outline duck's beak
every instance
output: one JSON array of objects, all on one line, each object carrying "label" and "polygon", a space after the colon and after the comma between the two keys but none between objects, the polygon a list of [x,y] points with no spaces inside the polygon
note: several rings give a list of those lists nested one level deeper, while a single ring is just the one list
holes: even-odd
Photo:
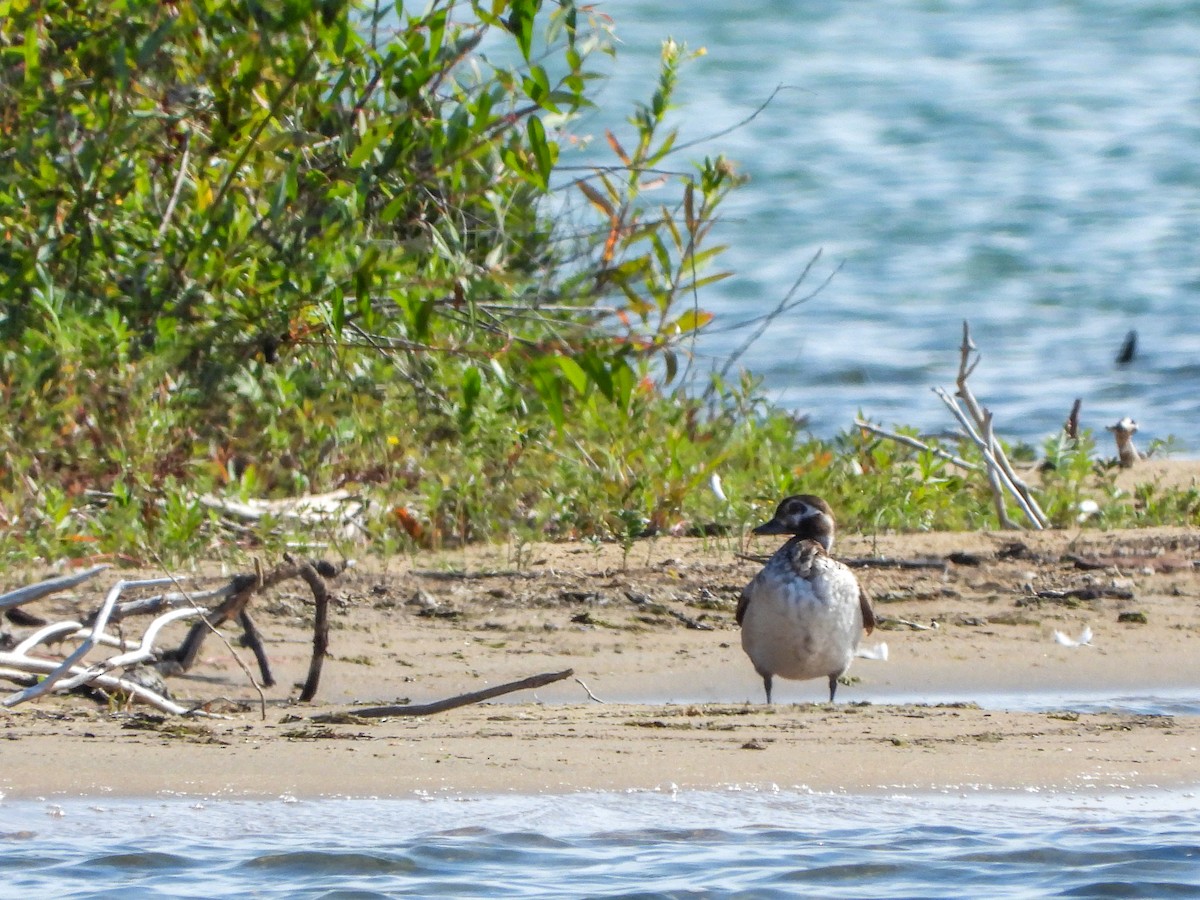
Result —
[{"label": "duck's beak", "polygon": [[773,535],[790,533],[788,529],[777,518],[773,518],[772,520],[753,529],[753,533],[759,535]]}]

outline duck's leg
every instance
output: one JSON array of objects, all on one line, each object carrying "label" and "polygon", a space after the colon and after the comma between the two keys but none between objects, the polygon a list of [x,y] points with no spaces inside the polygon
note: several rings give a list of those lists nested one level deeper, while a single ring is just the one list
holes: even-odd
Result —
[{"label": "duck's leg", "polygon": [[839,674],[829,674],[828,679],[830,692],[829,695],[829,702],[833,704],[838,682]]},{"label": "duck's leg", "polygon": [[771,704],[771,700],[773,681],[773,676],[769,673],[759,673],[762,675],[765,691],[767,705]]}]

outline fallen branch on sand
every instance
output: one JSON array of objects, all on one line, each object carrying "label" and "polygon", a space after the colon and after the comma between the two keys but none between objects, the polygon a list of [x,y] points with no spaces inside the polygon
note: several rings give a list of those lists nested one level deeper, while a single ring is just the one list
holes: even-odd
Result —
[{"label": "fallen branch on sand", "polygon": [[573,668],[553,673],[544,673],[519,680],[425,704],[398,704],[374,707],[354,708],[338,712],[323,713],[309,717],[312,722],[338,722],[350,717],[368,718],[426,716],[467,705],[478,703],[499,696],[520,690],[534,689],[574,676]]},{"label": "fallen branch on sand", "polygon": [[109,568],[108,564],[101,564],[74,574],[53,578],[0,595],[0,609],[6,609],[24,604],[48,595],[77,586],[100,572]]}]

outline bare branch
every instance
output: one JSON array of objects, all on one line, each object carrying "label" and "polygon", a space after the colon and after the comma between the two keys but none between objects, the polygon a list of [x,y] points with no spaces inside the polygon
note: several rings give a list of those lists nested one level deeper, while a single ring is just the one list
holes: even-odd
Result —
[{"label": "bare branch", "polygon": [[965,414],[955,398],[941,388],[934,389],[961,425],[969,438],[979,447],[985,459],[1001,525],[1007,528],[1017,527],[1007,514],[1004,501],[1004,492],[1010,492],[1035,530],[1041,530],[1049,525],[1049,520],[1040,508],[1031,489],[1017,474],[999,442],[995,438],[991,413],[977,401],[969,387],[968,380],[981,358],[970,334],[969,323],[964,320],[956,394],[966,409]]},{"label": "bare branch", "polygon": [[102,564],[79,572],[46,580],[36,584],[23,587],[0,596],[0,610],[21,605],[57,592],[75,587],[112,566],[106,564]]},{"label": "bare branch", "polygon": [[519,690],[534,689],[574,676],[573,668],[554,673],[544,673],[516,681],[426,704],[414,705],[408,704],[361,708],[354,708],[340,712],[319,714],[311,717],[314,722],[335,721],[348,715],[365,718],[425,716],[476,703]]},{"label": "bare branch", "polygon": [[[120,690],[147,703],[163,712],[179,715],[211,715],[184,707],[139,684],[129,680],[105,674],[92,676],[90,683],[109,690]],[[60,665],[54,661],[21,656],[11,652],[0,651],[0,665],[9,666],[17,670],[25,672],[53,674]],[[71,671],[77,673],[83,670],[74,666]],[[43,681],[32,686],[37,688]]]},{"label": "bare branch", "polygon": [[329,593],[324,581],[311,564],[303,561],[298,567],[298,574],[309,586],[313,593],[315,605],[315,616],[313,638],[313,650],[308,674],[299,698],[303,702],[308,702],[316,695],[324,659],[328,650],[329,634],[328,609],[329,603]]},{"label": "bare branch", "polygon": [[59,663],[53,666],[44,678],[38,683],[24,690],[12,694],[0,701],[0,706],[11,707],[46,693],[60,680],[72,671],[74,666],[93,648],[100,638],[117,599],[124,590],[131,587],[153,586],[172,583],[172,578],[135,581],[118,581],[108,593],[88,636],[75,650]]},{"label": "bare branch", "polygon": [[884,429],[857,417],[853,422],[856,426],[882,437],[922,451],[928,452],[961,468],[971,471],[978,471],[979,467],[938,447],[927,444],[915,438]]}]

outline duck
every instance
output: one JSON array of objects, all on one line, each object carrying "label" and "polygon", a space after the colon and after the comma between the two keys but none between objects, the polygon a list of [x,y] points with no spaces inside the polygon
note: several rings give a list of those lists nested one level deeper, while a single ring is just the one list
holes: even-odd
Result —
[{"label": "duck", "polygon": [[768,705],[771,701],[774,677],[798,680],[827,677],[830,703],[834,702],[839,679],[850,666],[863,633],[870,634],[877,623],[870,602],[851,569],[831,556],[836,522],[829,504],[820,497],[803,493],[781,500],[772,519],[752,530],[755,535],[791,535],[741,593],[736,612],[743,649],[763,681]]}]

